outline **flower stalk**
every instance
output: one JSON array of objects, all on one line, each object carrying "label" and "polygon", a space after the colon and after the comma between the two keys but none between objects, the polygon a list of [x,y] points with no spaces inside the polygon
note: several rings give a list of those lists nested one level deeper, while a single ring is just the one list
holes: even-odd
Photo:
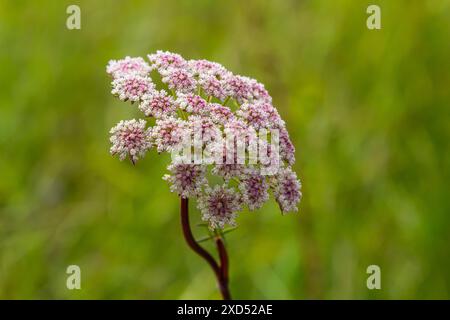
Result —
[{"label": "flower stalk", "polygon": [[190,227],[188,200],[187,198],[181,198],[181,223],[184,237],[189,247],[206,261],[214,271],[219,289],[224,300],[231,300],[231,295],[229,289],[229,264],[227,251],[221,236],[216,236],[215,240],[220,260],[220,264],[218,264],[211,254],[198,244],[194,237]]}]

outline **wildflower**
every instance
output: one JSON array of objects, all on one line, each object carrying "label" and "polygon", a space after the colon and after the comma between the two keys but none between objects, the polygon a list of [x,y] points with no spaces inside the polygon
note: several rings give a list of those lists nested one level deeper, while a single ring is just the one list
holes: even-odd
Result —
[{"label": "wildflower", "polygon": [[248,100],[251,96],[251,89],[248,82],[248,78],[240,76],[232,75],[231,75],[224,81],[226,81],[226,85],[228,93],[228,95],[232,96],[239,104],[241,104]]},{"label": "wildflower", "polygon": [[205,166],[192,164],[171,164],[167,167],[172,173],[164,175],[163,180],[170,182],[170,191],[176,193],[183,198],[194,197],[198,196],[201,192],[203,186],[207,184],[207,181],[205,177],[206,170]]},{"label": "wildflower", "polygon": [[119,99],[125,101],[129,100],[133,102],[141,100],[144,95],[149,93],[154,90],[154,85],[149,77],[139,75],[135,73],[130,74],[114,79],[112,83],[112,94],[119,97]]},{"label": "wildflower", "polygon": [[184,121],[174,117],[170,116],[157,119],[156,124],[152,130],[152,136],[153,140],[156,145],[158,152],[166,151],[171,152],[177,148],[182,141],[183,137],[186,133],[187,125]]},{"label": "wildflower", "polygon": [[151,146],[150,137],[150,129],[145,128],[146,124],[146,120],[134,120],[121,121],[114,127],[110,131],[111,136],[110,140],[112,144],[110,151],[112,155],[118,154],[121,161],[129,156],[133,164],[140,158],[142,158]]},{"label": "wildflower", "polygon": [[273,128],[280,129],[285,127],[285,123],[284,122],[281,118],[277,110],[271,103],[265,102],[260,102],[255,104],[255,108],[257,108],[263,112],[264,114],[265,112],[268,121],[267,128]]},{"label": "wildflower", "polygon": [[176,101],[177,105],[183,110],[190,113],[196,114],[200,114],[204,113],[208,110],[207,108],[207,104],[206,100],[195,94],[186,94],[180,93]]},{"label": "wildflower", "polygon": [[236,114],[244,119],[257,130],[262,128],[266,128],[270,126],[269,115],[265,109],[261,108],[259,104],[245,103],[241,105],[239,110],[237,110]]},{"label": "wildflower", "polygon": [[232,137],[232,136],[237,137],[239,138],[237,139],[244,139],[248,138],[249,132],[249,131],[253,129],[254,130],[251,126],[250,128],[247,123],[241,119],[237,118],[232,118],[227,122],[225,123],[224,128],[224,132],[227,136]]},{"label": "wildflower", "polygon": [[174,100],[171,95],[170,97],[164,89],[159,91],[154,91],[150,94],[147,94],[143,96],[141,104],[140,103],[139,108],[147,117],[152,116],[156,118],[159,118],[173,114],[176,108]]},{"label": "wildflower", "polygon": [[302,196],[301,189],[301,182],[297,179],[297,175],[292,171],[290,167],[285,168],[281,168],[278,173],[274,178],[273,185],[273,192],[276,200],[283,214],[284,213],[298,210],[297,206]]},{"label": "wildflower", "polygon": [[281,164],[279,150],[279,144],[274,141],[273,136],[270,143],[261,139],[258,142],[258,158],[260,165],[260,173],[263,175],[272,176],[278,173],[279,169],[281,168]]},{"label": "wildflower", "polygon": [[209,76],[214,76],[217,80],[221,80],[231,74],[228,70],[218,63],[206,60],[188,60],[188,67],[193,73],[196,77]]},{"label": "wildflower", "polygon": [[[138,107],[146,116],[155,118],[153,127],[147,128],[144,120],[120,121],[111,131],[111,154],[117,155],[121,161],[129,157],[134,164],[154,145],[159,152],[172,152],[172,162],[167,168],[169,172],[162,177],[168,182],[171,191],[181,198],[181,218],[184,236],[191,248],[207,260],[216,273],[223,297],[229,300],[227,255],[220,230],[227,225],[235,226],[237,215],[244,205],[251,211],[261,208],[268,199],[270,188],[283,214],[289,211],[296,211],[302,196],[300,182],[291,168],[295,161],[295,149],[282,118],[272,103],[272,98],[262,83],[254,79],[234,74],[218,63],[206,60],[186,60],[178,54],[160,50],[148,56],[150,65],[141,58],[126,57],[121,60],[110,60],[106,71],[112,78],[112,94],[124,101],[138,102]],[[207,222],[215,239],[219,253],[220,263],[213,263],[214,257],[197,245],[190,229],[188,198],[196,198],[202,220]],[[165,90],[156,87],[149,74],[159,76]],[[211,188],[209,180],[222,182]],[[236,105],[236,111],[226,105]]]},{"label": "wildflower", "polygon": [[249,82],[250,91],[252,98],[255,102],[265,102],[270,104],[272,103],[272,99],[271,97],[265,88],[263,84],[260,83],[254,79],[249,79],[248,84]]},{"label": "wildflower", "polygon": [[288,131],[284,128],[281,128],[279,134],[280,154],[281,158],[289,164],[289,165],[293,165],[295,162],[295,148],[291,141],[289,137]]},{"label": "wildflower", "polygon": [[217,126],[216,126],[212,120],[203,116],[193,115],[188,117],[188,122],[192,133],[196,138],[197,134],[201,140],[203,144],[216,140],[220,136],[221,138],[221,132]]},{"label": "wildflower", "polygon": [[[258,148],[258,142],[256,132],[254,128],[245,123],[242,119],[234,118],[225,123],[223,131],[224,131],[225,137],[226,149],[224,149],[226,153],[230,154],[230,152],[240,152],[242,148],[246,153],[248,157],[249,162],[256,161]],[[239,156],[237,154],[233,157],[237,158]]]},{"label": "wildflower", "polygon": [[192,74],[188,70],[184,69],[173,68],[169,68],[161,72],[163,82],[168,84],[169,89],[175,90],[182,93],[193,93],[196,88],[196,82]]},{"label": "wildflower", "polygon": [[243,196],[243,201],[248,207],[252,211],[259,209],[267,201],[269,197],[268,190],[269,187],[265,179],[265,177],[255,172],[252,172],[243,178],[239,186]]},{"label": "wildflower", "polygon": [[[121,160],[129,157],[133,163],[142,157],[151,146],[155,146],[158,152],[172,152],[172,162],[168,167],[169,173],[162,177],[169,182],[170,190],[183,198],[197,198],[203,219],[209,222],[211,228],[222,228],[226,224],[234,224],[236,214],[244,204],[251,210],[258,210],[268,199],[268,189],[271,188],[282,212],[295,211],[301,198],[301,185],[291,167],[295,162],[295,148],[289,136],[285,123],[272,103],[272,99],[263,84],[254,79],[234,74],[218,63],[206,60],[186,60],[178,54],[164,51],[148,55],[150,65],[141,58],[127,57],[121,60],[110,60],[106,71],[112,78],[112,94],[125,101],[138,102],[138,107],[145,116],[155,118],[155,125],[147,130],[144,120],[123,121],[111,130],[111,154],[117,154]],[[157,89],[149,75],[152,70],[159,74],[169,90]],[[208,187],[209,176],[219,177],[223,185],[212,188]],[[227,106],[229,99],[238,104],[236,112]]]},{"label": "wildflower", "polygon": [[228,123],[236,117],[234,115],[230,108],[227,107],[217,103],[209,103],[208,107],[209,115],[214,122],[218,124],[224,125]]},{"label": "wildflower", "polygon": [[149,74],[151,70],[150,66],[140,57],[132,58],[128,56],[123,59],[119,60],[110,60],[107,67],[107,73],[114,78],[116,78],[130,74],[136,74],[141,76],[145,76]]},{"label": "wildflower", "polygon": [[224,228],[225,224],[234,226],[235,224],[236,213],[241,210],[242,202],[239,194],[233,189],[217,185],[213,188],[209,188],[198,198],[198,208],[202,214],[202,220],[208,222],[211,229]]},{"label": "wildflower", "polygon": [[201,87],[202,88],[204,93],[209,97],[214,97],[222,101],[223,101],[228,97],[227,93],[225,89],[225,84],[223,80],[220,80],[216,78],[216,76],[209,74],[202,74],[199,78],[198,83]]},{"label": "wildflower", "polygon": [[154,54],[148,55],[148,58],[152,64],[152,67],[158,69],[159,72],[161,72],[168,69],[169,68],[183,68],[187,63],[181,56],[181,55],[165,51],[166,52],[159,50]]}]

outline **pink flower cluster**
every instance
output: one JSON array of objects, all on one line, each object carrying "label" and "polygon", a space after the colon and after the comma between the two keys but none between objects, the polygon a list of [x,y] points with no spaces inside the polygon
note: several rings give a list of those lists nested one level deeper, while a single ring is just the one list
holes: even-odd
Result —
[{"label": "pink flower cluster", "polygon": [[[271,97],[263,85],[254,79],[234,74],[218,63],[205,60],[186,60],[177,53],[158,51],[148,56],[149,64],[142,58],[127,57],[121,60],[110,60],[106,71],[112,78],[112,94],[121,100],[139,104],[138,108],[148,120],[120,121],[111,131],[111,154],[118,155],[121,161],[128,157],[134,163],[145,155],[152,146],[159,152],[176,152],[184,141],[200,136],[201,144],[194,144],[193,149],[204,153],[221,151],[219,161],[196,162],[195,154],[192,160],[181,162],[174,157],[168,168],[169,172],[162,178],[170,184],[170,190],[185,198],[195,198],[203,219],[213,229],[235,224],[236,215],[245,207],[252,211],[262,207],[272,193],[282,212],[296,211],[302,196],[300,182],[292,168],[295,161],[295,151],[284,122],[273,105]],[[279,147],[273,148],[268,141],[264,143],[265,149],[258,149],[257,155],[275,159],[276,169],[271,173],[266,173],[267,164],[247,161],[241,162],[237,161],[240,148],[246,155],[251,153],[256,130],[278,130]],[[215,175],[220,177],[221,182],[213,184],[209,178]],[[163,87],[158,88],[152,80],[158,76]],[[235,137],[226,141],[226,136]]]}]

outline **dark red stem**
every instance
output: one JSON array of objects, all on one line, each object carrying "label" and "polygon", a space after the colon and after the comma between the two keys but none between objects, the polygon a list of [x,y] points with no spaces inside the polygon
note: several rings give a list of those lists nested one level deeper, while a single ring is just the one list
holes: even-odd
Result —
[{"label": "dark red stem", "polygon": [[228,274],[229,266],[228,255],[222,238],[221,237],[217,237],[216,239],[216,243],[217,249],[219,253],[221,270],[221,276],[223,280],[224,285],[224,289],[226,293],[229,298],[227,299],[231,299],[228,287],[228,282],[229,278]]},{"label": "dark red stem", "polygon": [[211,267],[215,273],[220,291],[224,300],[231,300],[231,297],[228,286],[228,265],[229,265],[227,252],[221,237],[216,237],[216,243],[219,254],[220,261],[220,265],[218,264],[208,251],[207,251],[197,243],[193,235],[191,230],[189,221],[188,204],[188,199],[181,198],[181,221],[183,232],[184,237],[186,241],[190,248],[204,259]]}]

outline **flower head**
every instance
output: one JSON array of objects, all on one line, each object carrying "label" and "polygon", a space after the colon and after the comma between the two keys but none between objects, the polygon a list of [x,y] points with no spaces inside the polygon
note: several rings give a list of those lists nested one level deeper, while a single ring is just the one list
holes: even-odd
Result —
[{"label": "flower head", "polygon": [[293,165],[295,162],[295,148],[289,137],[289,133],[288,132],[285,128],[281,128],[279,133],[280,153],[282,160],[286,161],[289,165]]},{"label": "flower head", "polygon": [[183,140],[183,138],[186,133],[187,123],[177,118],[170,116],[164,117],[157,120],[155,125],[152,130],[152,136],[153,140],[157,147],[158,152],[166,151],[171,152],[176,149]]},{"label": "flower head", "polygon": [[268,123],[267,128],[273,128],[280,129],[285,127],[285,123],[282,119],[276,108],[270,103],[266,102],[258,102],[257,104],[256,102],[256,107],[263,111],[266,115],[268,120]]},{"label": "flower head", "polygon": [[172,67],[160,72],[162,73],[162,81],[168,85],[169,89],[175,90],[184,93],[194,93],[196,86],[196,82],[191,72],[185,69],[175,68]]},{"label": "flower head", "polygon": [[193,115],[188,118],[188,122],[191,129],[192,134],[194,137],[194,139],[198,137],[201,139],[202,145],[209,142],[215,141],[219,137],[221,137],[221,132],[214,122],[210,118],[203,116]]},{"label": "flower head", "polygon": [[147,116],[151,116],[156,118],[160,118],[164,116],[172,115],[176,109],[174,100],[171,95],[170,97],[165,90],[156,91],[156,90],[151,93],[143,96],[141,104],[139,105],[139,109]]},{"label": "flower head", "polygon": [[181,93],[176,101],[177,105],[181,108],[180,109],[184,110],[189,113],[196,114],[201,114],[205,113],[208,110],[207,107],[208,102],[201,97],[195,94],[187,94]]},{"label": "flower head", "polygon": [[187,63],[179,54],[159,50],[154,54],[148,55],[148,58],[152,65],[152,67],[158,69],[159,72],[166,70],[169,68],[183,68]]},{"label": "flower head", "polygon": [[112,94],[119,97],[119,99],[125,101],[129,100],[133,102],[141,100],[143,96],[152,92],[155,87],[150,78],[145,76],[141,76],[135,73],[131,73],[118,78],[114,79],[112,83]]},{"label": "flower head", "polygon": [[202,74],[199,78],[198,83],[203,90],[204,93],[209,97],[214,97],[222,101],[226,99],[228,95],[226,89],[224,80],[219,80],[216,76],[209,74]]},{"label": "flower head", "polygon": [[[246,155],[250,165],[252,161],[256,161],[255,157],[257,157],[258,147],[257,133],[254,128],[241,119],[236,118],[230,120],[224,124],[224,129],[225,139],[223,148],[224,152],[224,163],[229,163],[231,162],[243,164],[242,158],[242,154]],[[246,160],[244,156],[244,160]]]},{"label": "flower head", "polygon": [[279,169],[278,174],[274,177],[273,186],[273,192],[283,214],[284,213],[298,210],[297,206],[300,201],[302,196],[301,189],[301,182],[297,179],[297,175],[292,171],[290,167]]},{"label": "flower head", "polygon": [[118,155],[120,160],[124,160],[128,155],[133,163],[134,164],[141,156],[142,158],[151,146],[150,137],[150,130],[145,128],[146,124],[145,120],[134,120],[121,121],[114,127],[110,131],[111,135],[110,140],[112,144],[110,151],[112,155]]},{"label": "flower head", "polygon": [[214,76],[218,80],[222,80],[231,73],[218,63],[206,60],[188,60],[188,66],[195,76],[199,77],[206,76]]},{"label": "flower head", "polygon": [[110,60],[107,67],[107,73],[114,78],[116,78],[130,74],[136,74],[141,76],[145,76],[149,74],[151,70],[150,66],[140,57],[132,58],[128,56],[123,59],[119,60]]},{"label": "flower head", "polygon": [[269,115],[265,109],[258,104],[243,103],[236,113],[245,120],[253,127],[258,130],[262,128],[266,128],[270,126]]},{"label": "flower head", "polygon": [[255,172],[252,172],[243,178],[239,186],[243,196],[243,200],[250,210],[253,211],[261,208],[263,204],[267,201],[269,197],[268,190],[269,186],[266,181],[265,177]]},{"label": "flower head", "polygon": [[202,219],[209,223],[211,229],[222,228],[227,224],[234,226],[235,224],[236,213],[241,210],[242,202],[239,194],[233,189],[217,185],[213,188],[209,188],[198,198],[198,207],[202,214]]},{"label": "flower head", "polygon": [[[251,210],[257,210],[268,200],[270,188],[282,212],[295,211],[302,196],[300,182],[291,168],[295,162],[295,149],[283,120],[272,102],[272,98],[262,83],[248,77],[234,74],[219,63],[206,60],[185,60],[181,55],[164,50],[148,55],[149,65],[141,58],[126,57],[121,60],[110,60],[106,71],[112,78],[112,94],[124,101],[138,102],[138,107],[146,117],[155,118],[153,127],[146,129],[145,120],[122,121],[111,130],[111,152],[122,160],[129,157],[133,163],[143,156],[151,146],[155,146],[158,152],[168,152],[172,154],[172,162],[168,167],[169,173],[162,177],[170,184],[170,190],[183,198],[196,198],[203,220],[207,221],[212,229],[222,228],[227,224],[233,225],[238,211],[245,205]],[[149,75],[160,77],[162,88],[157,88]],[[210,178],[214,178],[220,184],[210,188]]]},{"label": "flower head", "polygon": [[240,76],[235,75],[231,75],[225,78],[228,95],[232,96],[237,102],[241,104],[251,98],[251,89],[248,80],[248,78]]},{"label": "flower head", "polygon": [[267,90],[265,89],[264,85],[260,83],[254,79],[248,79],[248,84],[250,88],[250,93],[253,100],[253,101],[257,102],[261,102],[272,103],[272,98],[269,94]]},{"label": "flower head", "polygon": [[225,125],[235,118],[235,116],[229,107],[216,103],[209,103],[208,108],[209,115],[214,122],[218,124]]},{"label": "flower head", "polygon": [[224,130],[225,134],[234,136],[239,137],[246,135],[248,131],[249,127],[249,125],[243,120],[238,118],[234,118],[227,121],[224,125]]},{"label": "flower head", "polygon": [[205,177],[206,170],[205,166],[192,164],[181,164],[171,164],[167,167],[171,172],[170,176],[167,174],[162,178],[170,183],[170,188],[171,192],[175,192],[181,197],[185,198],[198,196],[201,192],[203,186],[207,184],[207,181]]}]

